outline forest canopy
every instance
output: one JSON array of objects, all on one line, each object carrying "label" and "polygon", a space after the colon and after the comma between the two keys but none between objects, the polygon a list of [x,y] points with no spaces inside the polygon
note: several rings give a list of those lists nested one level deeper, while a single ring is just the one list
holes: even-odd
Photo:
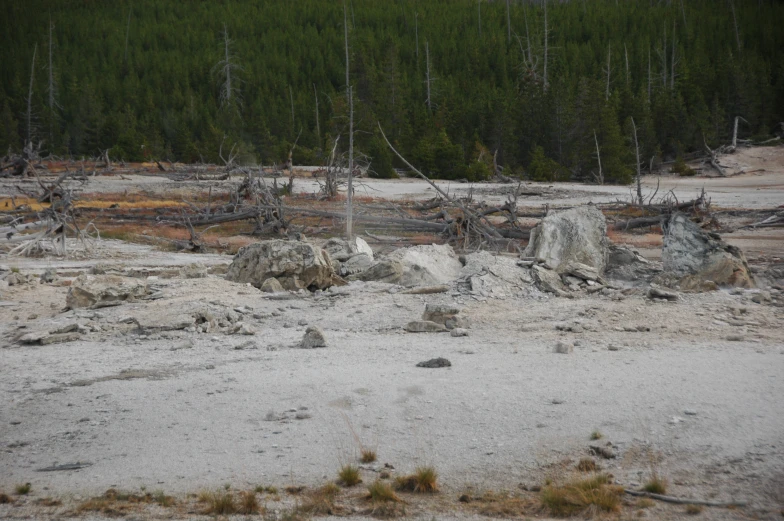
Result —
[{"label": "forest canopy", "polygon": [[[509,0],[346,0],[345,20],[348,26],[350,77],[354,99],[356,148],[373,158],[373,175],[393,177],[395,163],[378,130],[379,123],[398,150],[433,177],[478,180],[491,174],[494,160],[507,172],[545,181],[596,179],[598,147],[606,181],[628,183],[636,167],[631,122],[636,126],[643,164],[672,160],[728,141],[736,115],[742,117],[740,135],[761,138],[783,130],[784,112],[784,3],[767,0],[615,0],[531,1]],[[0,53],[0,150],[20,150],[27,141],[43,142],[42,150],[56,156],[97,156],[108,150],[113,160],[163,160],[219,162],[219,149],[236,145],[244,162],[268,164],[285,161],[295,139],[295,164],[321,165],[337,136],[342,147],[348,144],[343,2],[331,0],[137,0],[110,2],[91,0],[28,0],[4,3]]]}]

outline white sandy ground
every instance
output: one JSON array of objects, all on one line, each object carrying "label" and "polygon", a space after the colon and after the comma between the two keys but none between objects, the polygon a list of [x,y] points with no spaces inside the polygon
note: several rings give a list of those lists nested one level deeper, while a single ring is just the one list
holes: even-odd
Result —
[{"label": "white sandy ground", "polygon": [[[142,487],[180,494],[228,484],[240,488],[261,483],[316,485],[333,478],[340,463],[353,461],[358,450],[347,419],[365,445],[377,448],[380,460],[405,473],[423,462],[437,466],[444,489],[454,495],[470,484],[482,489],[513,489],[519,484],[540,484],[547,475],[563,475],[559,461],[586,456],[590,433],[597,428],[618,448],[620,459],[602,463],[623,484],[638,487],[651,470],[645,447],[662,454],[657,469],[670,480],[672,495],[752,502],[745,513],[714,509],[706,514],[720,520],[774,511],[784,498],[780,486],[784,477],[784,318],[780,308],[749,303],[746,296],[724,292],[686,296],[681,303],[653,304],[634,296],[620,302],[601,297],[557,300],[528,289],[483,302],[461,294],[418,296],[388,293],[386,284],[352,284],[346,296],[269,300],[256,289],[211,276],[203,280],[160,279],[165,299],[99,310],[108,333],[91,333],[84,341],[38,347],[13,344],[8,340],[23,323],[30,329],[53,328],[94,312],[61,312],[67,288],[41,285],[14,286],[5,295],[16,306],[0,308],[0,333],[5,338],[0,375],[0,491],[30,481],[37,494],[90,497],[111,487],[132,490]],[[259,333],[254,337],[176,332],[142,338],[117,320],[127,315],[160,316],[207,304],[248,307],[267,318],[247,319]],[[426,302],[458,303],[473,321],[470,337],[402,333],[402,325],[420,316]],[[330,342],[327,349],[292,349],[304,333],[300,321],[323,326]],[[747,306],[746,320],[759,326],[738,327],[727,324],[730,308]],[[72,472],[35,472],[40,467],[77,461],[94,464]],[[416,363],[440,355],[453,361],[451,369],[417,369]],[[554,354],[551,349],[558,339],[582,341],[571,355]],[[558,332],[554,326],[578,320],[588,327],[580,334]],[[650,326],[651,332],[632,333],[615,330],[638,325]],[[0,506],[0,517],[14,515],[14,507]],[[266,422],[271,411],[288,419]],[[743,330],[744,342],[725,340]],[[312,417],[296,421],[294,409]],[[254,345],[234,349],[250,339]],[[622,349],[608,352],[611,343]]]}]

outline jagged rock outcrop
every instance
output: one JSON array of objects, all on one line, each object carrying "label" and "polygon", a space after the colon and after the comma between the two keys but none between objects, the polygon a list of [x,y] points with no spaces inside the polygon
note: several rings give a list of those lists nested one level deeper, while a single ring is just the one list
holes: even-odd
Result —
[{"label": "jagged rock outcrop", "polygon": [[306,288],[311,290],[328,288],[334,284],[336,277],[328,253],[308,242],[299,241],[271,240],[248,245],[240,249],[227,271],[226,278],[234,282],[249,283],[260,289],[268,278],[276,278],[285,289],[294,290]]}]

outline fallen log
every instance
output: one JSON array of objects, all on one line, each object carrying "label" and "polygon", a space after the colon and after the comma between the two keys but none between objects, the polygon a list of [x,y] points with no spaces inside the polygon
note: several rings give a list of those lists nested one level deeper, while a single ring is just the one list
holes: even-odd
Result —
[{"label": "fallen log", "polygon": [[646,497],[669,503],[686,505],[685,504],[699,505],[713,507],[743,507],[747,505],[748,501],[719,502],[700,500],[696,499],[680,498],[647,492],[624,489],[624,493],[637,497]]}]

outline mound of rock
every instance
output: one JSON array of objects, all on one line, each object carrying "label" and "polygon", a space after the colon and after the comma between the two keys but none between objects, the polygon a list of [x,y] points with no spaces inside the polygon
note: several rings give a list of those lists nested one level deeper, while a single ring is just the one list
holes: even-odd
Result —
[{"label": "mound of rock", "polygon": [[451,246],[447,245],[424,245],[399,249],[391,253],[387,260],[400,263],[402,267],[402,272],[398,280],[393,282],[407,287],[446,284],[458,278],[462,266]]},{"label": "mound of rock", "polygon": [[680,278],[679,285],[683,291],[698,291],[715,288],[716,285],[749,288],[756,286],[753,276],[743,253],[739,248],[727,244],[716,234],[705,232],[692,222],[684,214],[676,213],[671,216],[664,229],[664,235],[662,255],[663,268],[666,273]]},{"label": "mound of rock", "polygon": [[144,297],[150,292],[148,286],[144,281],[133,278],[110,275],[89,275],[83,273],[73,281],[66,297],[66,304],[70,309],[87,308],[98,308],[118,305],[122,303]]},{"label": "mound of rock", "polygon": [[295,290],[307,288],[312,290],[329,288],[337,281],[328,253],[310,243],[301,241],[270,240],[249,245],[240,249],[227,271],[226,278],[231,281],[250,284],[260,289],[269,278],[276,278],[285,290]]},{"label": "mound of rock", "polygon": [[328,240],[324,245],[323,249],[327,251],[332,259],[340,262],[344,262],[358,254],[362,254],[367,256],[372,262],[374,259],[374,254],[372,248],[361,237],[356,237],[350,241],[339,238],[333,238]]},{"label": "mound of rock", "polygon": [[587,205],[547,215],[531,232],[529,244],[523,255],[537,260],[548,268],[561,273],[570,262],[576,262],[596,269],[599,274],[603,273],[607,263],[608,249],[606,234],[606,221],[601,211],[593,205]]}]

